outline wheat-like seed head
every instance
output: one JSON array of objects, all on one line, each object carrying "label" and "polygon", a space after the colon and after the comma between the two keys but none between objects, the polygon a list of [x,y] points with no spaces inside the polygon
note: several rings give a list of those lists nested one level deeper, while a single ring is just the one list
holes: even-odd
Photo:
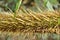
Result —
[{"label": "wheat-like seed head", "polygon": [[15,19],[13,14],[3,13],[0,14],[0,31],[7,31],[12,32],[10,31],[14,32],[18,31],[21,32],[27,32],[31,31],[36,32],[44,32],[42,33],[46,32],[55,33],[60,33],[59,29],[60,31],[60,27],[58,23],[58,18],[60,17],[60,13],[56,11],[57,12],[51,12],[47,11],[42,13],[37,13],[30,11],[28,12],[30,13],[20,13],[16,14],[16,15]]}]

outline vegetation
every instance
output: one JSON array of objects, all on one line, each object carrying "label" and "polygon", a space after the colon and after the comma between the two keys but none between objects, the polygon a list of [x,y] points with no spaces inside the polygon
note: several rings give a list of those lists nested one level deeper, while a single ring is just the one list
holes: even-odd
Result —
[{"label": "vegetation", "polygon": [[31,1],[33,0],[23,0],[25,1],[21,0],[1,0],[3,1],[0,0],[0,40],[60,40],[60,2],[59,4],[60,0],[39,0],[37,1],[38,0]]},{"label": "vegetation", "polygon": [[[22,5],[26,4],[26,6],[29,6],[30,5],[31,6],[31,5],[35,5],[35,8],[39,7],[40,10],[42,10],[44,7],[46,11],[46,7],[48,10],[53,11],[54,10],[54,8],[56,9],[56,8],[59,9],[59,7],[58,6],[60,6],[59,4],[59,0],[39,0],[37,1],[37,0],[34,0],[34,1],[30,0],[30,2],[28,0],[8,0],[8,1],[7,0],[3,0],[3,2],[2,3],[3,5],[0,5],[0,6],[6,6],[4,8],[8,7],[7,9],[13,10],[12,11],[17,11],[18,9],[21,10],[21,9],[19,9],[20,5],[23,7]],[[55,7],[53,8],[53,7]],[[29,2],[29,3],[28,2]],[[32,2],[33,2],[33,3]],[[27,3],[28,3],[28,4]],[[11,5],[12,4],[12,5]]]}]

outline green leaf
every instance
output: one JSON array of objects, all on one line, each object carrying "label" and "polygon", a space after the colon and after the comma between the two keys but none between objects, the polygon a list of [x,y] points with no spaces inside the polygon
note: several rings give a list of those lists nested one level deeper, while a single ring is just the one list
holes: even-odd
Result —
[{"label": "green leaf", "polygon": [[49,11],[54,11],[52,4],[48,1],[46,5]]},{"label": "green leaf", "polygon": [[22,2],[22,0],[16,0],[16,4],[14,10],[14,11],[18,11],[19,8]]}]

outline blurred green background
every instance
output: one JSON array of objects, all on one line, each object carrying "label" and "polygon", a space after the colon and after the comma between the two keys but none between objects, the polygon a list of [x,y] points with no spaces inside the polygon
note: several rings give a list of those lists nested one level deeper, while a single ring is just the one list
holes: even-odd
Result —
[{"label": "blurred green background", "polygon": [[0,0],[0,11],[3,10],[9,10],[9,9],[13,11],[14,12],[18,11],[18,9],[19,11],[21,7],[25,9],[29,9],[28,8],[34,11],[35,11],[39,10],[37,11],[49,10],[50,11],[59,10],[60,6],[60,0]]}]

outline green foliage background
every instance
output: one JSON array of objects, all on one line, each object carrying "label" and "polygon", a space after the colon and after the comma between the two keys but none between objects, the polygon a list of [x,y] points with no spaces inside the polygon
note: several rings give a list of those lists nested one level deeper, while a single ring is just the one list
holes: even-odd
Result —
[{"label": "green foliage background", "polygon": [[[44,10],[44,9],[47,9],[51,11],[52,10],[53,11],[53,6],[57,7],[59,10],[58,5],[59,3],[58,2],[59,2],[59,0],[34,0],[36,5],[35,8],[32,8],[34,9],[38,7],[40,8],[40,11],[42,9]],[[19,9],[20,5],[24,4],[22,2],[23,0],[1,0],[4,1],[6,4],[4,4],[6,7],[10,8],[12,11],[15,11]],[[26,0],[29,1],[29,0]],[[7,5],[6,5],[7,4]]]}]

